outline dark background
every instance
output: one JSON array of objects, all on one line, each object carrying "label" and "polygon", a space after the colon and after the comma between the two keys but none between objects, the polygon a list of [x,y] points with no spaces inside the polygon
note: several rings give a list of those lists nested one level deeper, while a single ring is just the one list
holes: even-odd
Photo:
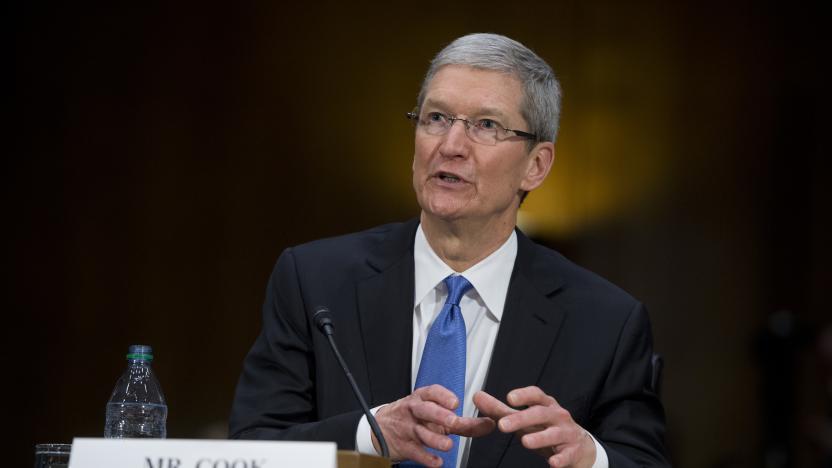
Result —
[{"label": "dark background", "polygon": [[4,282],[6,353],[8,467],[31,464],[33,444],[102,435],[105,403],[121,371],[128,344],[145,343],[155,347],[155,368],[169,402],[168,435],[177,438],[222,437],[242,359],[258,332],[265,282],[280,251],[293,244],[409,218],[418,214],[410,186],[412,129],[402,115],[411,109],[429,59],[453,38],[471,32],[499,32],[524,42],[555,67],[564,87],[564,112],[551,179],[524,204],[521,226],[530,234],[629,290],[650,307],[657,350],[667,358],[663,395],[668,415],[668,442],[677,467],[820,466],[821,446],[810,440],[821,434],[810,418],[829,416],[830,381],[818,352],[818,334],[829,321],[830,255],[828,129],[827,19],[817,8],[797,3],[619,2],[528,2],[353,3],[317,2],[212,5],[195,3],[88,6],[35,4],[8,8],[5,22],[12,37],[11,127],[3,157],[7,277]]}]

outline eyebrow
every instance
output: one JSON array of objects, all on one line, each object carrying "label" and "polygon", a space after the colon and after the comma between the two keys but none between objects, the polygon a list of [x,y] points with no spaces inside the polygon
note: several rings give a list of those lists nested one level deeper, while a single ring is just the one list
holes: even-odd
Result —
[{"label": "eyebrow", "polygon": [[[493,107],[480,107],[473,115],[477,117],[480,117],[484,115],[490,115],[495,117],[503,123],[509,120],[507,115],[502,111]],[[436,107],[443,110],[448,111],[449,107],[445,102],[433,98],[429,98],[424,101],[423,107]]]}]

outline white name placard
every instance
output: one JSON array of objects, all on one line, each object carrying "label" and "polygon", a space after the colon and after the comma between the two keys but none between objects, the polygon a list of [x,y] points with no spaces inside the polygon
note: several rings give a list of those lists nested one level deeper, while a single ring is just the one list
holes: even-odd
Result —
[{"label": "white name placard", "polygon": [[337,468],[336,453],[336,444],[332,442],[235,441],[225,440],[155,439],[125,439],[75,438],[72,445],[69,468]]}]

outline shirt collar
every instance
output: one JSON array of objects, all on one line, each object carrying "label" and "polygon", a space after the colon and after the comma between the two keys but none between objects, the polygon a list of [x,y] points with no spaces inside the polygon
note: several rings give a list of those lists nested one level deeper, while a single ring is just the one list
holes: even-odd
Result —
[{"label": "shirt collar", "polygon": [[[512,230],[511,235],[496,251],[467,270],[461,273],[472,285],[488,309],[497,321],[501,320],[507,294],[508,287],[517,254],[517,239],[516,232]],[[414,264],[415,270],[414,307],[422,302],[430,291],[431,291],[448,276],[457,273],[443,262],[430,246],[420,224],[416,232],[414,243]]]}]

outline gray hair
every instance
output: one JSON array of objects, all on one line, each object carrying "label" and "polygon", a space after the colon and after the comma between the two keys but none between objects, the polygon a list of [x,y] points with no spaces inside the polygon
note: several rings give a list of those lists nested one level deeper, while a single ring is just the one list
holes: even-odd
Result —
[{"label": "gray hair", "polygon": [[528,131],[537,135],[538,141],[555,141],[559,123],[561,91],[559,84],[550,66],[532,51],[520,43],[502,35],[483,33],[478,33],[460,37],[441,50],[432,61],[423,82],[417,100],[418,109],[422,107],[429,84],[441,67],[448,65],[464,65],[480,69],[491,70],[510,74],[519,79],[525,94],[519,111],[530,127]]}]

